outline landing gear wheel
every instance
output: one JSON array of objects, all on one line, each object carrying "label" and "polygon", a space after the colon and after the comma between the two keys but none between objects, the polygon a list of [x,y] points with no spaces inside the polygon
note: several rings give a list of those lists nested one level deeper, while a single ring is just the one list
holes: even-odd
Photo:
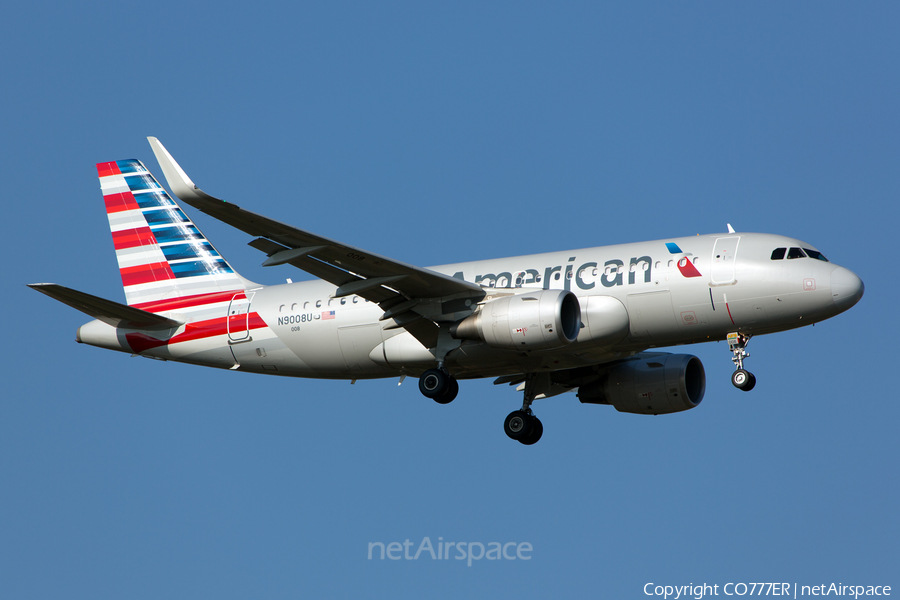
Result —
[{"label": "landing gear wheel", "polygon": [[449,384],[447,390],[441,395],[433,398],[436,403],[443,404],[447,404],[453,401],[459,393],[459,385],[456,379],[451,376],[449,379]]},{"label": "landing gear wheel", "polygon": [[519,410],[510,413],[506,418],[504,424],[504,430],[507,436],[513,440],[520,441],[527,438],[532,431],[534,418],[530,415],[523,411]]},{"label": "landing gear wheel", "polygon": [[449,390],[451,377],[444,371],[440,369],[428,369],[422,375],[419,380],[419,388],[421,393],[426,397],[434,399],[441,397]]},{"label": "landing gear wheel", "polygon": [[532,416],[532,425],[531,432],[523,438],[519,439],[519,442],[524,445],[533,445],[542,438],[543,428],[541,421],[536,417]]},{"label": "landing gear wheel", "polygon": [[743,369],[737,369],[732,375],[731,379],[734,386],[743,391],[748,391],[752,390],[756,383],[756,379],[753,374]]},{"label": "landing gear wheel", "polygon": [[749,373],[750,378],[750,382],[749,383],[744,389],[744,391],[748,391],[752,390],[755,386],[757,381],[755,375],[751,373]]}]

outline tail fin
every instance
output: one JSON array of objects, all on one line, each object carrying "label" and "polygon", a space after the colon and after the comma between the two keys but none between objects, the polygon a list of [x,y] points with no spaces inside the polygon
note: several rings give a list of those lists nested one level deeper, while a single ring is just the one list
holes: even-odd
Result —
[{"label": "tail fin", "polygon": [[161,300],[202,296],[215,293],[243,291],[252,284],[238,275],[172,199],[140,161],[132,159],[96,164],[128,305],[145,307],[149,310]]}]

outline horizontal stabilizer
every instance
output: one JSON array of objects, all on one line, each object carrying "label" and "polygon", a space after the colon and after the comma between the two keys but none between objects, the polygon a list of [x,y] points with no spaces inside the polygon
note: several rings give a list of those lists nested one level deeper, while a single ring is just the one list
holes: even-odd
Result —
[{"label": "horizontal stabilizer", "polygon": [[108,300],[52,283],[27,284],[29,287],[103,322],[118,328],[153,330],[178,328],[182,323],[178,321],[136,308]]}]

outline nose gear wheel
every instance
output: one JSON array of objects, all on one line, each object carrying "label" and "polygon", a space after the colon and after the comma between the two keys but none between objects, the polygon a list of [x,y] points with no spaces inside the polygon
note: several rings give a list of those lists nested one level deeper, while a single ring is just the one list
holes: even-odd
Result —
[{"label": "nose gear wheel", "polygon": [[731,378],[732,384],[737,388],[743,391],[749,391],[753,389],[756,383],[756,377],[751,373],[743,368],[743,361],[750,356],[746,351],[746,347],[749,343],[751,336],[736,332],[727,334],[727,339],[729,348],[733,354],[732,359],[736,369]]},{"label": "nose gear wheel", "polygon": [[743,369],[737,369],[732,375],[731,379],[734,386],[743,391],[750,391],[756,385],[756,379],[753,374]]}]

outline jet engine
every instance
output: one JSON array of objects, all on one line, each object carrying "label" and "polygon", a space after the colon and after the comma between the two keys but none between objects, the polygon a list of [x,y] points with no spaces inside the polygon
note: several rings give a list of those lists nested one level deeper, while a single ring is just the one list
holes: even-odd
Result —
[{"label": "jet engine", "polygon": [[701,360],[690,354],[638,354],[634,359],[616,364],[597,380],[579,388],[578,396],[581,403],[608,404],[614,406],[618,411],[639,414],[667,414],[695,408],[702,401],[705,391],[705,372]]},{"label": "jet engine", "polygon": [[541,290],[497,298],[484,304],[473,314],[451,327],[451,334],[455,339],[480,340],[492,347],[519,350],[539,350],[559,348],[575,341],[579,334],[581,326],[581,309],[577,298],[571,291],[559,290]]}]

